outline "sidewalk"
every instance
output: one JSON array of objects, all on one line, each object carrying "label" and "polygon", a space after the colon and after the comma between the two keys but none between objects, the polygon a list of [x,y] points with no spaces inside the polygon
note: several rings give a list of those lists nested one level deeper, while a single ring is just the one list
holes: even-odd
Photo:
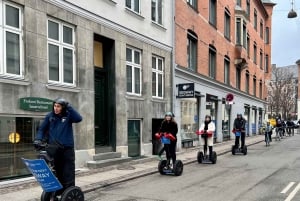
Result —
[{"label": "sidewalk", "polygon": [[[89,192],[99,188],[114,184],[133,179],[152,174],[158,173],[157,167],[158,163],[157,155],[142,159],[135,160],[117,165],[96,169],[89,170],[87,169],[83,169],[76,172],[76,185],[81,187],[84,192]],[[31,201],[35,201],[40,200],[40,196],[42,192],[42,188],[35,181],[33,177],[15,180],[8,182],[0,182],[0,201],[22,201],[26,200]],[[194,148],[184,149],[183,151],[177,154],[177,158],[183,161],[184,165],[191,163],[196,162],[197,158],[197,153],[199,150],[199,146]],[[214,149],[219,156],[231,151],[231,146],[234,144],[233,140],[215,144]],[[256,135],[258,136],[246,137],[246,143],[248,146],[264,141],[264,135]],[[251,155],[251,146],[248,151]]]}]

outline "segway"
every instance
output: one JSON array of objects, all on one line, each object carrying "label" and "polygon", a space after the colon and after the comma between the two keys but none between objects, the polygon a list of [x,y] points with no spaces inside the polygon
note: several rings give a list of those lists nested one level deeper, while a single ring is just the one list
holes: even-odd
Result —
[{"label": "segway", "polygon": [[[207,153],[207,149],[206,148],[206,152],[198,151],[197,155],[197,159],[198,163],[205,164],[216,164],[217,160],[217,155],[215,151],[212,152],[212,154],[211,159]],[[195,133],[203,138],[204,138],[204,142],[205,142],[204,146],[207,147],[207,143],[208,137],[212,137],[213,132],[198,131]]]},{"label": "segway", "polygon": [[[173,175],[178,176],[182,175],[183,169],[183,164],[181,160],[176,160],[172,168],[170,162],[167,161],[169,160],[160,160],[158,164],[158,170],[161,175]],[[170,144],[172,139],[172,141],[176,139],[175,138],[172,134],[166,133],[156,133],[155,135],[157,139],[161,139],[162,143],[165,144]],[[168,152],[167,154],[169,154],[169,149],[168,148],[164,151]]]},{"label": "segway", "polygon": [[[238,148],[234,146],[236,145],[232,145],[232,149],[231,152],[232,150],[232,155],[240,154],[243,155],[247,155],[247,147],[245,144],[243,148],[239,147]],[[240,137],[241,136],[241,132],[236,130],[234,131],[232,132],[234,132],[236,137]]]},{"label": "segway", "polygon": [[[67,188],[62,192],[61,196],[57,196],[57,190],[55,191],[46,191],[44,189],[41,195],[41,201],[84,201],[84,194],[79,186],[71,186]],[[39,159],[43,159],[46,163],[48,167],[52,172],[55,177],[55,173],[54,158],[50,157],[46,150],[48,144],[44,143],[39,143],[41,144],[35,144],[36,147],[39,152],[38,157]],[[57,180],[61,187],[59,190],[63,187],[62,186],[59,182],[58,180]]]}]

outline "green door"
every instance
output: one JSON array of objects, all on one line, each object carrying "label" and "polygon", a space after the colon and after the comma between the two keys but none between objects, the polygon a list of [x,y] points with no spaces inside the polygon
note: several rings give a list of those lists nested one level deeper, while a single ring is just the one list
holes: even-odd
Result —
[{"label": "green door", "polygon": [[140,156],[140,130],[140,120],[128,120],[128,156],[131,157],[136,157]]}]

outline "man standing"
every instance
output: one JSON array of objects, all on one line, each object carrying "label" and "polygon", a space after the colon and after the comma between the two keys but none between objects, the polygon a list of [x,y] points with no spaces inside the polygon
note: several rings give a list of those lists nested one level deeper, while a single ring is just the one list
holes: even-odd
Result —
[{"label": "man standing", "polygon": [[235,141],[235,146],[237,150],[239,147],[239,141],[241,137],[241,148],[242,150],[245,144],[245,128],[246,120],[241,116],[243,115],[239,113],[234,121],[233,129],[236,131],[242,132],[240,136],[236,136]]}]

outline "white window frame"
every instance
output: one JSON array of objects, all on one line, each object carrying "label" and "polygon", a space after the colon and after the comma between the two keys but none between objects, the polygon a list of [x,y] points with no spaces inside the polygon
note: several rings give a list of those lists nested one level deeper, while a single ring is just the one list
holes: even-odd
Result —
[{"label": "white window frame", "polygon": [[[164,60],[163,58],[158,56],[152,55],[152,58],[155,58],[155,70],[152,66],[152,76],[154,72],[155,76],[156,85],[155,94],[152,94],[152,97],[160,99],[163,99],[164,95]],[[158,76],[161,75],[162,77],[162,84],[161,88],[162,86],[161,92],[162,90],[162,94],[160,97],[158,94],[159,87],[158,84]],[[161,60],[162,64],[162,68],[160,71],[158,68],[158,61]]]},{"label": "white window frame", "polygon": [[139,2],[138,12],[135,11],[135,5],[136,7],[135,3],[135,0],[130,0],[130,2],[131,8],[127,7],[126,4],[126,0],[125,0],[125,4],[126,8],[136,13],[141,14],[141,0],[138,0]]},{"label": "white window frame", "polygon": [[[56,20],[52,18],[47,18],[47,61],[48,81],[49,83],[54,84],[70,86],[76,87],[76,60],[75,39],[75,27],[69,24]],[[49,44],[53,45],[58,46],[59,52],[59,77],[58,81],[52,80],[50,80],[49,61]],[[72,83],[68,83],[64,82],[64,68],[63,63],[64,65],[63,56],[63,50],[64,48],[72,50],[73,54],[73,81]],[[53,22],[58,24],[59,38],[58,40],[53,39],[49,38],[48,33],[49,35],[49,21]],[[63,40],[63,27],[67,27],[72,29],[72,44],[64,43]]]},{"label": "white window frame", "polygon": [[[155,20],[152,20],[152,21],[160,25],[163,25],[164,14],[163,10],[164,6],[164,1],[162,0],[151,0],[151,5],[154,1],[155,5]],[[158,21],[159,17],[159,10],[158,1],[161,1],[161,23]],[[151,19],[152,19],[153,15],[152,17],[152,11],[151,13]]]},{"label": "white window frame", "polygon": [[[0,76],[5,78],[7,77],[15,79],[20,79],[24,78],[24,51],[23,30],[23,11],[22,7],[18,6],[18,5],[0,0],[0,58],[2,58],[0,62]],[[20,74],[15,74],[7,73],[6,54],[6,32],[8,32],[19,35],[20,66],[19,65]],[[12,27],[8,25],[5,24],[6,16],[6,5],[13,7],[19,10],[19,28]]]},{"label": "white window frame", "polygon": [[[130,62],[126,60],[126,70],[128,65],[129,66],[130,66],[132,70],[131,79],[132,86],[131,88],[131,92],[128,92],[127,89],[127,81],[126,84],[126,93],[130,95],[132,95],[141,96],[142,92],[142,51],[138,49],[131,47],[127,46],[126,49],[126,50],[129,49],[132,51],[132,56],[131,61],[133,62]],[[139,74],[140,84],[140,89],[139,93],[135,93],[135,71],[134,71],[136,68],[140,70],[140,76]],[[135,51],[139,53],[139,57],[140,64],[138,64],[134,63],[134,59],[135,57],[134,53]],[[127,76],[126,74],[126,79],[128,79]],[[126,56],[127,58],[127,55]]]}]

